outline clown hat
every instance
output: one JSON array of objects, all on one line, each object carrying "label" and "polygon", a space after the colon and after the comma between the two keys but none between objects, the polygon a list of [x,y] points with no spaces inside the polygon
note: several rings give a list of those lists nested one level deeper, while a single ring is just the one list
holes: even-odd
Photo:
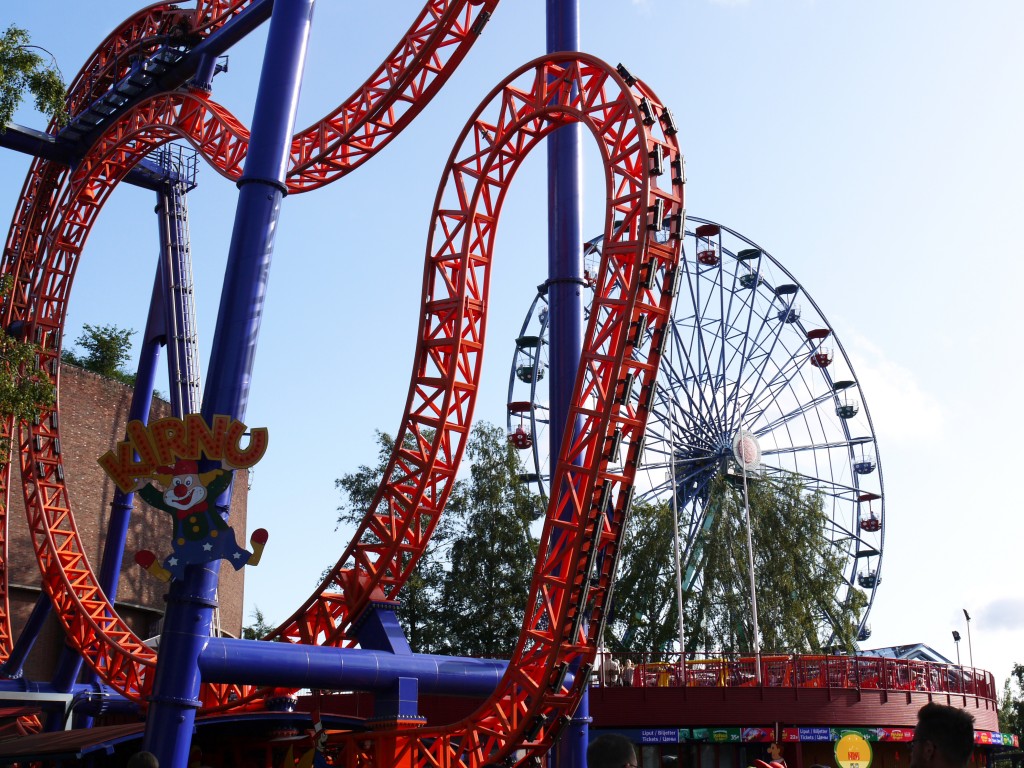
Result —
[{"label": "clown hat", "polygon": [[156,473],[176,476],[185,475],[194,475],[199,473],[198,462],[194,460],[178,459],[173,466],[162,466],[157,468]]}]

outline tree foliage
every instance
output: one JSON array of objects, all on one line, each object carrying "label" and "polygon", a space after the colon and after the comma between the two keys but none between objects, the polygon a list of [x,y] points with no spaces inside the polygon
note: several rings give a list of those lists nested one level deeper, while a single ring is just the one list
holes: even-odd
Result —
[{"label": "tree foliage", "polygon": [[[761,645],[763,650],[786,652],[821,652],[830,638],[819,636],[818,626],[829,626],[833,647],[854,648],[855,618],[864,606],[864,596],[854,589],[849,606],[838,606],[834,597],[844,589],[843,555],[827,541],[823,501],[819,495],[807,493],[796,476],[761,477],[748,483]],[[684,613],[687,651],[750,653],[753,645],[749,570],[742,486],[722,473],[709,486],[705,523],[690,551],[685,576]],[[672,517],[669,503],[654,505],[637,504],[627,534],[615,596],[612,628],[624,649],[645,650],[670,649],[678,634],[672,550]]]},{"label": "tree foliage", "polygon": [[1019,736],[1024,736],[1024,664],[1014,663],[1010,677],[1005,680],[1003,692],[1000,700],[999,715],[1000,731],[1017,734]]},{"label": "tree foliage", "polygon": [[242,627],[242,638],[249,640],[259,640],[265,637],[274,629],[273,625],[267,622],[264,615],[258,606],[253,609],[251,616],[254,623]]},{"label": "tree foliage", "polygon": [[444,653],[492,658],[510,656],[520,633],[536,552],[536,543],[530,532],[530,524],[536,515],[538,502],[525,484],[518,482],[521,467],[517,451],[507,442],[503,428],[481,423],[472,431],[467,448],[467,456],[472,464],[469,479],[456,485],[447,508],[456,519],[456,530],[451,539],[450,568],[443,583],[441,605],[448,631],[441,646]]},{"label": "tree foliage", "polygon": [[[55,119],[61,124],[66,121],[64,80],[53,57],[41,47],[32,45],[27,31],[11,24],[0,37],[0,133],[4,132],[6,124],[10,121],[26,93],[33,95],[37,109]],[[49,60],[43,57],[39,52],[49,54]]]},{"label": "tree foliage", "polygon": [[[0,415],[6,417],[13,416],[16,422],[34,418],[42,408],[51,405],[55,396],[55,390],[49,379],[39,374],[35,361],[38,346],[19,339],[17,333],[10,333],[6,330],[0,330]],[[0,459],[7,461],[11,446],[10,436],[0,434]],[[10,296],[11,280],[7,277],[0,285],[0,299],[6,300]]]},{"label": "tree foliage", "polygon": [[635,502],[625,531],[616,581],[613,590],[611,621],[612,634],[606,633],[606,639],[623,650],[650,651],[669,647],[678,636],[678,618],[673,551],[672,512],[670,504]]},{"label": "tree foliage", "polygon": [[129,385],[134,385],[135,375],[128,372],[124,367],[131,355],[131,337],[136,331],[129,329],[122,329],[114,325],[95,326],[84,323],[82,334],[76,339],[75,344],[84,351],[78,354],[66,349],[62,356],[63,361]]},{"label": "tree foliage", "polygon": [[[445,513],[438,522],[428,547],[401,593],[398,616],[414,651],[495,657],[510,656],[518,636],[536,547],[528,529],[538,507],[536,498],[517,480],[522,468],[517,453],[507,443],[503,429],[484,423],[477,423],[469,438],[465,454],[471,466],[468,478],[455,482]],[[375,466],[364,465],[335,481],[342,496],[338,524],[358,523],[368,509],[384,475],[394,443],[393,437],[377,432],[378,454]]]}]

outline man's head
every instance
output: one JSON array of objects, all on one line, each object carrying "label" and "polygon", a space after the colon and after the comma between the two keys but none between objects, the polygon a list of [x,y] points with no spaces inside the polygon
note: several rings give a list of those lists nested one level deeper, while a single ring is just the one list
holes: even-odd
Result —
[{"label": "man's head", "polygon": [[611,733],[599,735],[591,742],[587,750],[587,768],[636,768],[637,762],[635,750],[631,741],[622,735]]},{"label": "man's head", "polygon": [[974,720],[972,715],[964,710],[935,703],[929,703],[919,710],[911,753],[910,768],[963,768],[967,765],[974,748]]}]

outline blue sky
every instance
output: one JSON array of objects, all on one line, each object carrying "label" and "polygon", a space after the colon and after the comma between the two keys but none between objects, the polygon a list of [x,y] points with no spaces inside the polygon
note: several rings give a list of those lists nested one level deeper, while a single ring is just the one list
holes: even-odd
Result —
[{"label": "blue sky", "polygon": [[[582,49],[628,69],[649,83],[676,115],[687,163],[687,210],[724,223],[761,244],[791,271],[821,307],[850,356],[873,415],[886,482],[887,516],[883,578],[872,616],[872,645],[924,642],[955,659],[951,629],[966,635],[961,608],[971,611],[974,663],[994,672],[1000,684],[1014,661],[1024,662],[1024,601],[1018,583],[1022,527],[1014,469],[1022,366],[1014,332],[1024,274],[1018,222],[1024,205],[1023,5],[1017,2],[762,0],[589,0],[581,15]],[[445,160],[466,119],[493,86],[515,67],[544,52],[544,1],[504,0],[461,69],[423,114],[378,157],[337,184],[284,201],[246,422],[270,428],[271,450],[253,474],[248,527],[266,526],[272,536],[261,565],[247,574],[246,613],[257,604],[272,621],[286,619],[348,542],[344,531],[335,532],[336,477],[374,458],[373,430],[395,431],[404,403],[414,342],[428,219]],[[155,264],[156,236],[152,194],[121,187],[99,218],[76,279],[66,337],[74,339],[82,323],[112,323],[142,330]],[[513,186],[500,226],[480,417],[502,424],[513,339],[545,270],[544,155],[535,152]],[[369,6],[321,0],[316,15],[299,116],[301,126],[313,122],[356,88],[411,22],[419,3],[395,0],[383,14]],[[69,77],[109,30],[138,6],[119,0],[96,4],[38,0],[7,9],[0,23],[17,22],[54,53]],[[189,203],[205,371],[236,198],[233,186],[205,167]],[[214,97],[248,124],[264,44],[259,33],[231,52],[230,69],[215,80]],[[29,159],[0,152],[0,211],[13,211]],[[598,175],[588,167],[585,233],[600,231]],[[42,129],[43,119],[26,107],[15,120]]]}]

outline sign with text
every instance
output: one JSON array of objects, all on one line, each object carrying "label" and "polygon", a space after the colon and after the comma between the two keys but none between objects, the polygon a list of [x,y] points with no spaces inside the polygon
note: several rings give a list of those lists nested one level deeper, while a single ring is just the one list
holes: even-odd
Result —
[{"label": "sign with text", "polygon": [[870,768],[872,757],[872,749],[870,743],[859,733],[847,730],[837,741],[835,747],[835,757],[840,768]]}]

